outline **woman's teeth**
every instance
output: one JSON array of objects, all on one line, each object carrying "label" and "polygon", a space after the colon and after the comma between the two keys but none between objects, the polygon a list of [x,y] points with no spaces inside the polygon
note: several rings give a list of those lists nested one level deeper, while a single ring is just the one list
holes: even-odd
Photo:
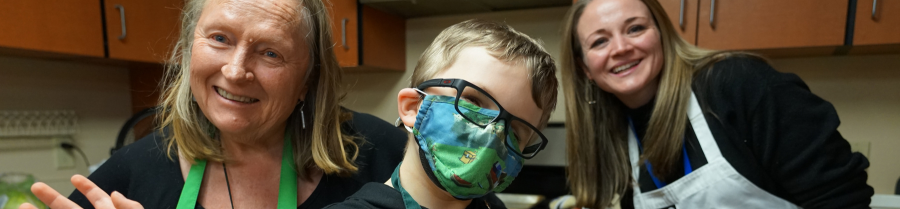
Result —
[{"label": "woman's teeth", "polygon": [[639,60],[625,65],[623,65],[618,67],[613,70],[613,73],[616,74],[628,69],[636,65],[641,61]]},{"label": "woman's teeth", "polygon": [[216,88],[218,94],[223,97],[227,99],[245,103],[250,103],[258,101],[257,99],[246,97],[233,95],[220,88]]}]

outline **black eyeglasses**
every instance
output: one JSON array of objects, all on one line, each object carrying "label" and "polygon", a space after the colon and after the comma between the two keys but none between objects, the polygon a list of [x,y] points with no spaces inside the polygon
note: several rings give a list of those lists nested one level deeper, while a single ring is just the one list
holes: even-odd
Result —
[{"label": "black eyeglasses", "polygon": [[[548,141],[546,137],[536,128],[528,122],[509,113],[489,94],[479,87],[471,83],[461,79],[433,79],[424,82],[417,86],[417,89],[422,90],[432,87],[442,87],[453,88],[456,95],[454,103],[456,111],[467,120],[483,128],[500,120],[505,121],[503,130],[513,130],[514,135],[517,140],[506,137],[505,144],[507,148],[525,159],[531,159],[539,152],[544,149]],[[498,111],[498,115],[492,118],[481,114],[471,114],[471,112],[478,112],[484,109]],[[517,146],[521,143],[526,144],[525,149],[521,151]],[[466,102],[460,102],[461,99]]]}]

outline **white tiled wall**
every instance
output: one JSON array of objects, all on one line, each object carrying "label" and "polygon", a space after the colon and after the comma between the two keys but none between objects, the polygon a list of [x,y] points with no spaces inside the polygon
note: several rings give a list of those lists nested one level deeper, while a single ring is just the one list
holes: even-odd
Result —
[{"label": "white tiled wall", "polygon": [[[129,87],[128,70],[121,67],[98,64],[88,64],[68,61],[36,59],[13,57],[0,57],[0,110],[74,110],[78,117],[78,131],[73,137],[74,143],[82,149],[92,164],[109,157],[109,148],[113,146],[118,130],[130,115],[131,105]],[[55,156],[50,146],[33,146],[24,148],[10,149],[0,149],[0,172],[24,172],[34,174],[39,181],[43,181],[66,195],[75,189],[69,182],[69,178],[76,173],[87,175],[87,168],[81,156],[74,154],[75,168],[57,169],[54,162]],[[47,137],[20,139],[0,138],[0,143],[17,143],[22,140],[37,140],[43,143],[51,139]]]}]

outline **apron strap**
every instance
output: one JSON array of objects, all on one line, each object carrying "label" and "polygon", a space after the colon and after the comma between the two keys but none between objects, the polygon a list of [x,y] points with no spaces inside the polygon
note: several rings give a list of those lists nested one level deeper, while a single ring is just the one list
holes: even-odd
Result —
[{"label": "apron strap", "polygon": [[[712,135],[695,94],[692,90],[690,97],[688,113],[688,117],[690,121],[701,148],[708,162],[722,158],[721,153]],[[632,131],[628,131],[628,136],[629,156],[632,167],[632,176],[637,180],[640,175],[639,162],[642,146],[638,138],[630,117],[629,116],[628,121]],[[686,147],[683,147],[683,153],[685,177],[688,173],[693,172],[686,150]],[[664,182],[659,181],[653,174],[652,167],[648,162],[644,162],[657,188],[661,188],[665,186]],[[638,194],[641,192],[638,186],[633,189]]]},{"label": "apron strap", "polygon": [[298,207],[297,198],[297,175],[296,170],[294,167],[294,157],[290,131],[286,132],[283,145],[282,162],[280,176],[278,201],[277,206],[278,209],[294,209]]},{"label": "apron strap", "polygon": [[177,209],[191,209],[195,208],[201,185],[203,176],[207,161],[202,159],[200,160],[195,160],[195,164],[192,165],[186,180],[177,205]]},{"label": "apron strap", "polygon": [[[662,188],[642,193],[638,184],[634,184],[633,202],[635,208],[658,208],[676,205],[687,208],[701,208],[710,204],[721,205],[725,207],[740,206],[748,208],[800,208],[792,203],[771,194],[761,189],[742,176],[723,157],[706,121],[695,94],[692,92],[689,106],[688,115],[695,134],[708,163],[702,167]],[[638,148],[637,141],[629,139],[629,150],[632,162],[636,162]],[[635,178],[637,177],[639,168],[635,163],[632,167]],[[634,134],[629,133],[629,138]]]},{"label": "apron strap", "polygon": [[[283,147],[282,160],[279,187],[277,209],[293,209],[297,208],[297,175],[294,166],[293,148],[289,130],[285,135]],[[199,158],[191,167],[183,188],[176,209],[192,209],[196,208],[199,192],[207,163],[207,161]]]},{"label": "apron strap", "polygon": [[716,142],[710,130],[696,96],[692,91],[689,104],[688,116],[702,150],[708,162],[722,158],[722,155]]}]

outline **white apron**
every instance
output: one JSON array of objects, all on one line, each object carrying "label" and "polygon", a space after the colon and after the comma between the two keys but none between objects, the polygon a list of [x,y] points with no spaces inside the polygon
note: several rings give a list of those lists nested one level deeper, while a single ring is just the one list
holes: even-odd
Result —
[{"label": "white apron", "polygon": [[[722,155],[703,115],[696,96],[691,92],[688,115],[700,145],[708,163],[675,181],[661,188],[642,194],[639,184],[635,183],[633,188],[634,194],[633,199],[634,207],[639,209],[648,208],[694,208],[781,208],[787,209],[800,207],[779,197],[771,194],[758,187],[742,176],[730,165]],[[628,131],[629,143],[629,155],[632,167],[632,176],[636,179],[640,177],[639,154],[636,136],[633,131]]]}]

